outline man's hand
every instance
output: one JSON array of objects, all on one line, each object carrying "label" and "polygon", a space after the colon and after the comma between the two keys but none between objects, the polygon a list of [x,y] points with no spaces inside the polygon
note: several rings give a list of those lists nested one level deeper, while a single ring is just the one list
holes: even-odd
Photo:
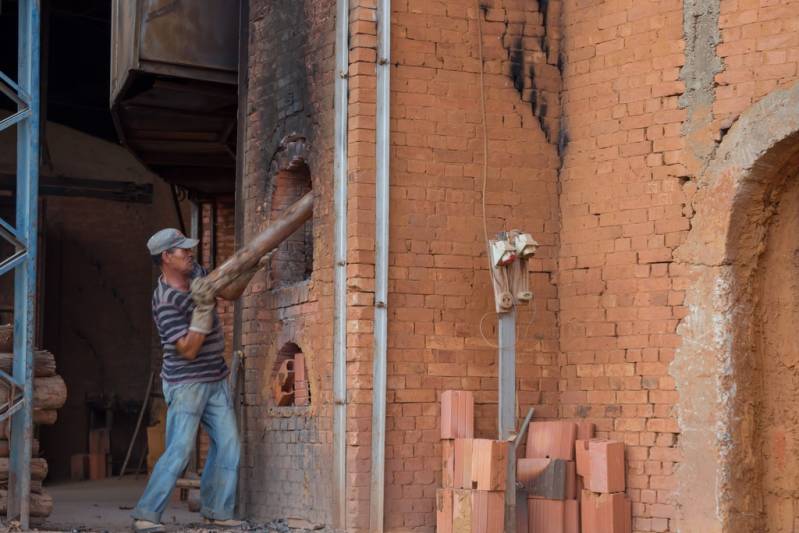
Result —
[{"label": "man's hand", "polygon": [[208,281],[204,278],[195,278],[191,284],[191,296],[197,306],[208,305],[213,306],[216,302],[216,294],[214,294]]},{"label": "man's hand", "polygon": [[204,304],[197,304],[192,314],[192,318],[189,330],[207,335],[213,330],[213,312],[216,304]]}]

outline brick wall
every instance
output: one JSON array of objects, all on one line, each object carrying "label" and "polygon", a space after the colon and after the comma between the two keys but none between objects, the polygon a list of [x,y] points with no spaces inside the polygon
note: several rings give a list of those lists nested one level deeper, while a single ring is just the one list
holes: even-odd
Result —
[{"label": "brick wall", "polygon": [[[278,517],[296,517],[327,524],[331,524],[331,428],[332,264],[332,120],[334,29],[334,1],[286,0],[275,2],[253,0],[250,4],[249,83],[248,91],[246,155],[244,186],[244,241],[264,228],[309,185],[318,195],[312,220],[277,251],[270,268],[258,274],[243,297],[243,342],[245,353],[245,423],[244,506],[249,517],[266,520]],[[312,402],[310,407],[275,407],[271,394],[272,373],[279,350],[288,343],[295,343],[305,355]],[[306,137],[307,149],[304,155],[310,179],[294,180],[280,170],[277,153],[282,139],[293,132]],[[307,272],[305,259],[312,241],[313,272]],[[295,272],[292,265],[303,265]]]},{"label": "brick wall", "polygon": [[[634,531],[674,531],[677,527],[676,472],[681,456],[676,406],[680,397],[669,367],[682,340],[676,330],[687,311],[682,302],[691,279],[673,256],[691,228],[697,182],[727,129],[742,111],[774,89],[796,82],[799,56],[799,7],[795,1],[746,0],[609,2],[493,0],[478,7],[472,1],[402,0],[392,2],[391,194],[386,515],[387,530],[434,530],[433,493],[439,484],[438,401],[442,389],[463,388],[475,391],[478,437],[496,434],[496,350],[484,337],[495,339],[496,327],[483,246],[482,124],[478,32],[482,32],[488,154],[485,226],[489,234],[514,227],[530,231],[542,245],[530,267],[535,309],[520,309],[518,336],[519,409],[535,405],[538,418],[587,418],[597,423],[600,435],[627,443],[628,491],[633,501]],[[284,492],[275,495],[269,483],[250,497],[261,516],[293,513],[302,497],[317,518],[325,515],[321,494],[295,496],[308,473],[328,484],[330,468],[318,464],[329,453],[328,384],[315,383],[323,393],[310,418],[270,407],[260,391],[268,381],[264,370],[284,343],[294,342],[329,363],[330,341],[330,182],[330,172],[331,108],[318,104],[331,96],[332,3],[307,0],[271,12],[262,2],[253,2],[246,226],[250,234],[266,222],[277,205],[273,153],[281,136],[295,130],[311,138],[311,181],[319,197],[313,223],[313,271],[309,283],[281,288],[280,271],[256,284],[246,300],[250,467],[282,475]],[[348,288],[348,526],[355,531],[368,528],[373,335],[376,27],[374,1],[354,0],[350,5],[349,229]],[[308,464],[268,453],[279,442],[295,440],[296,427],[311,428],[313,452],[300,454],[300,445],[279,446]],[[304,346],[303,336],[313,339],[313,350]],[[303,317],[306,312],[316,312],[313,324]]]},{"label": "brick wall", "polygon": [[679,343],[675,330],[682,313],[683,287],[679,272],[672,266],[672,251],[683,239],[690,222],[683,213],[681,125],[686,113],[677,103],[684,86],[678,77],[683,62],[682,3],[676,0],[659,2],[588,4],[567,0],[564,10],[565,85],[563,107],[570,140],[560,176],[562,228],[559,264],[561,396],[560,414],[564,417],[586,417],[597,423],[598,435],[626,442],[628,491],[633,501],[634,531],[668,531],[673,513],[670,495],[676,481],[673,474],[679,455],[676,447],[678,430],[673,411],[677,393],[667,368]]},{"label": "brick wall", "polygon": [[717,53],[724,63],[724,71],[717,76],[716,98],[713,110],[717,117],[725,119],[733,118],[774,89],[794,82],[799,74],[799,3],[794,0],[769,1],[765,0],[722,0],[720,4],[719,26],[721,31],[721,42],[717,49]]},{"label": "brick wall", "polygon": [[[482,209],[482,126],[477,11],[472,2],[392,2],[391,210],[389,267],[388,388],[386,467],[386,529],[430,531],[434,529],[434,491],[440,485],[439,392],[456,387],[476,391],[478,435],[496,436],[497,384],[496,349],[480,335],[481,321],[487,338],[496,339],[496,322],[485,255]],[[530,269],[536,309],[522,308],[519,318],[519,409],[536,404],[540,416],[556,416],[557,386],[556,295],[552,276],[556,262],[557,201],[556,190],[557,153],[559,72],[544,49],[557,49],[558,38],[544,29],[544,14],[534,2],[494,2],[483,16],[488,151],[487,226],[489,233],[519,227],[531,232],[543,244]],[[376,31],[374,4],[360,1],[351,11],[350,95],[350,239],[348,349],[351,394],[348,423],[360,431],[352,438],[348,466],[349,527],[355,531],[368,528],[374,268],[374,160]]]}]

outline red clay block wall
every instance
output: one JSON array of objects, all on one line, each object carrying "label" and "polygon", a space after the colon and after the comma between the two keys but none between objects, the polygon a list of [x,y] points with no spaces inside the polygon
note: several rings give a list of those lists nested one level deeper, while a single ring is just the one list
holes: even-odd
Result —
[{"label": "red clay block wall", "polygon": [[628,491],[633,501],[634,531],[668,531],[673,513],[670,496],[675,483],[673,471],[679,456],[676,446],[678,429],[673,410],[677,394],[668,368],[679,342],[675,329],[683,313],[681,272],[672,266],[672,250],[679,245],[690,225],[682,210],[685,200],[680,179],[686,172],[681,162],[681,126],[687,112],[678,103],[684,86],[679,77],[683,61],[682,3],[676,0],[660,2],[588,4],[568,0],[564,8],[564,36],[565,84],[563,108],[570,140],[560,175],[562,224],[559,269],[561,373],[560,416],[587,417],[597,423],[598,436],[626,442]]},{"label": "red clay block wall", "polygon": [[[482,30],[488,159],[485,221],[490,236],[503,229],[522,228],[542,243],[531,265],[531,285],[536,297],[533,307],[522,307],[518,314],[518,369],[520,410],[536,405],[540,417],[557,415],[557,359],[556,294],[553,279],[557,256],[557,153],[560,76],[557,66],[557,17],[551,17],[545,28],[546,9],[535,2],[495,1],[478,11],[474,1],[392,1],[392,136],[389,301],[389,344],[386,491],[386,529],[432,531],[435,524],[435,488],[440,486],[441,458],[438,399],[444,389],[474,390],[476,437],[496,438],[497,379],[496,320],[485,251],[482,205],[483,137],[480,82],[479,16]],[[549,2],[550,15],[558,9],[561,2]]]}]

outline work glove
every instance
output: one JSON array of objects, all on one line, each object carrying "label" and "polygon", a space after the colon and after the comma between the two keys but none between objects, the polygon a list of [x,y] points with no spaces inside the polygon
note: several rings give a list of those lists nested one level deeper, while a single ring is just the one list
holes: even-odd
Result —
[{"label": "work glove", "polygon": [[212,290],[210,285],[205,278],[195,278],[191,284],[191,295],[196,305],[214,305],[216,302],[216,295]]},{"label": "work glove", "polygon": [[208,335],[213,329],[213,313],[215,308],[215,304],[197,304],[194,309],[189,330]]}]

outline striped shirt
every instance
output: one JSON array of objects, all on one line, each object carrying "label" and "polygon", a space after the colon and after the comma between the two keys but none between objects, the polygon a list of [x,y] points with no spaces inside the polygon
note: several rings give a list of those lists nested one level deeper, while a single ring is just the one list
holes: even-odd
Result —
[{"label": "striped shirt", "polygon": [[[171,384],[213,382],[227,377],[228,369],[223,357],[224,345],[224,337],[219,317],[214,310],[212,331],[206,337],[195,360],[188,360],[177,352],[176,342],[188,333],[195,304],[189,292],[176,289],[168,285],[161,276],[153,294],[152,305],[153,317],[158,330],[163,350],[163,360],[161,378]],[[191,279],[207,275],[206,269],[196,264]]]}]

